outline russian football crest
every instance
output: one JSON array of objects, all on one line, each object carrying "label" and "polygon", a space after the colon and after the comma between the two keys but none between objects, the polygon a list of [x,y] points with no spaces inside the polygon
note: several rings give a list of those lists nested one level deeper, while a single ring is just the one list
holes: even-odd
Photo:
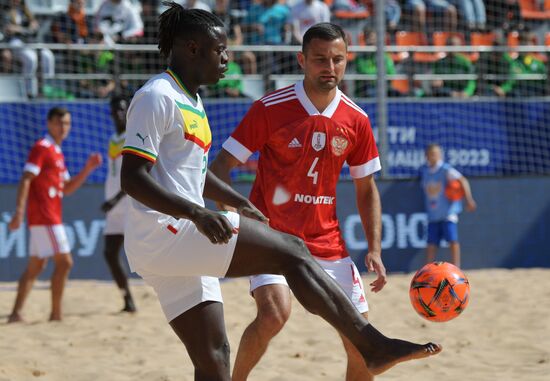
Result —
[{"label": "russian football crest", "polygon": [[331,148],[334,155],[338,156],[342,155],[345,151],[348,145],[348,140],[345,138],[341,136],[334,136],[331,141]]},{"label": "russian football crest", "polygon": [[314,132],[312,138],[312,146],[315,151],[319,151],[323,149],[325,147],[326,141],[326,134],[323,132]]}]

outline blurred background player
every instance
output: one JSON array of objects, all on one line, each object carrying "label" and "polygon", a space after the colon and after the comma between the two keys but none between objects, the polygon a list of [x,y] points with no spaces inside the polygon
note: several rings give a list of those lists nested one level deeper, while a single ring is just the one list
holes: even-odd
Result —
[{"label": "blurred background player", "polygon": [[476,203],[473,198],[468,180],[449,164],[444,162],[441,147],[437,144],[429,144],[425,151],[427,164],[421,168],[421,183],[425,198],[425,206],[428,217],[428,235],[426,257],[427,264],[434,261],[438,247],[443,239],[449,243],[452,263],[460,268],[460,248],[457,229],[458,215],[462,210],[462,202],[450,200],[445,194],[445,189],[450,181],[459,181],[464,191],[467,211],[472,211],[476,210]]},{"label": "blurred background player", "polygon": [[104,252],[104,256],[113,277],[118,287],[122,292],[124,303],[123,312],[135,312],[136,308],[129,287],[126,270],[123,266],[119,253],[124,241],[124,228],[128,204],[128,200],[120,185],[120,171],[122,163],[122,157],[121,153],[125,142],[126,124],[126,115],[128,107],[128,101],[125,97],[119,96],[115,96],[110,100],[111,115],[116,131],[109,139],[108,156],[108,166],[105,187],[105,201],[101,207],[102,211],[106,213],[106,221],[104,231],[105,241]]},{"label": "blurred background player", "polygon": [[[258,174],[249,199],[270,219],[270,227],[302,238],[317,261],[342,288],[359,312],[367,316],[368,306],[359,272],[347,252],[336,215],[336,186],[344,161],[349,164],[356,191],[356,200],[368,243],[369,251],[365,260],[368,270],[377,272],[378,276],[371,286],[376,293],[386,284],[386,273],[381,258],[381,210],[380,199],[373,175],[381,167],[368,116],[336,87],[343,78],[346,66],[347,49],[345,32],[336,24],[320,23],[310,28],[304,35],[302,52],[298,54],[298,61],[304,72],[304,80],[269,94],[254,103],[212,164],[211,171],[229,183],[231,169],[246,162],[253,152],[260,151]],[[255,299],[258,311],[257,317],[247,328],[242,337],[233,373],[233,381],[244,381],[265,352],[270,341],[282,328],[290,314],[291,302],[288,284],[282,275],[264,274],[251,277],[251,292]],[[346,381],[372,379],[362,358],[351,342],[342,336],[348,359]]]},{"label": "blurred background player", "polygon": [[48,111],[47,122],[48,134],[34,144],[31,150],[20,180],[17,193],[16,210],[9,224],[11,230],[17,229],[21,226],[26,205],[28,199],[28,209],[27,214],[30,233],[29,252],[30,257],[26,269],[20,278],[15,303],[7,322],[22,321],[21,311],[35,280],[45,267],[49,258],[53,258],[55,266],[51,279],[52,305],[50,321],[58,321],[62,319],[62,297],[66,281],[73,263],[68,239],[62,223],[62,197],[76,191],[84,182],[90,173],[101,164],[101,154],[95,153],[90,155],[83,169],[75,176],[70,178],[60,146],[70,132],[71,124],[71,115],[67,109],[55,107]]}]

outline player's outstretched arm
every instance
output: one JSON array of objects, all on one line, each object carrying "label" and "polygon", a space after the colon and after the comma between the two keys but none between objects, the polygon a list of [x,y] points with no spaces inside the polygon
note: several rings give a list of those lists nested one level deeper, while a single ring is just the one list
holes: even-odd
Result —
[{"label": "player's outstretched arm", "polygon": [[121,187],[128,195],[145,205],[164,214],[172,216],[176,218],[183,218],[188,219],[194,222],[198,230],[208,238],[213,243],[227,243],[233,234],[233,227],[225,216],[207,209],[197,204],[191,202],[173,193],[166,190],[151,177],[149,173],[153,165],[150,161],[135,155],[127,154],[123,157],[121,176]]},{"label": "player's outstretched arm", "polygon": [[87,178],[102,162],[102,157],[98,152],[90,154],[84,167],[78,174],[70,178],[64,185],[64,194],[69,195],[76,191],[83,184]]}]

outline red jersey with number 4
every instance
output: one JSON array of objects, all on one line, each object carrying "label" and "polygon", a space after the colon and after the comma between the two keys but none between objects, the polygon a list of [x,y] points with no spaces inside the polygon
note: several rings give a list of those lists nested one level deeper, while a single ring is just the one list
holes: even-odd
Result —
[{"label": "red jersey with number 4", "polygon": [[361,178],[372,174],[380,169],[378,153],[368,116],[354,103],[339,90],[330,105],[320,114],[305,93],[303,82],[273,92],[254,102],[249,111],[223,147],[243,164],[253,152],[260,151],[257,175],[249,198],[270,220],[270,225],[275,229],[295,235],[303,239],[313,255],[330,261],[348,256],[336,214],[336,187],[341,170],[345,162],[350,166],[350,173],[353,178]]},{"label": "red jersey with number 4", "polygon": [[27,209],[28,225],[54,225],[62,223],[62,200],[64,183],[69,177],[65,164],[64,156],[60,148],[49,135],[36,142],[32,148],[24,168],[24,171],[33,173],[35,176],[31,183],[29,192]]}]

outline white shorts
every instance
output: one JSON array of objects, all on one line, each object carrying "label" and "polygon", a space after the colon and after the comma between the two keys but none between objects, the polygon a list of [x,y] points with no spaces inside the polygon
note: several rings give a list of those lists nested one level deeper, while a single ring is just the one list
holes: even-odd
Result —
[{"label": "white shorts", "polygon": [[139,270],[138,274],[143,278],[146,283],[154,289],[166,318],[169,323],[171,321],[193,307],[203,302],[208,301],[223,302],[219,281],[217,277],[201,276],[165,276],[149,273],[143,270]]},{"label": "white shorts", "polygon": [[[215,301],[222,302],[222,298],[218,278],[225,276],[231,262],[239,233],[235,233],[227,244],[212,244],[208,238],[198,231],[194,223],[185,219],[176,220],[171,218],[166,222],[161,223],[162,237],[157,236],[159,232],[155,232],[155,238],[162,238],[164,242],[158,240],[155,250],[148,253],[149,258],[145,263],[141,255],[139,263],[134,262],[134,270],[151,286],[155,289],[166,318],[170,321],[201,302],[208,301]],[[139,248],[139,242],[129,242],[128,235],[125,240],[125,247],[127,255],[130,259],[134,251]],[[238,213],[228,212],[225,215],[238,232],[240,219]]]},{"label": "white shorts", "polygon": [[104,235],[123,235],[124,233],[127,214],[129,203],[128,197],[124,196],[110,211],[106,213],[104,232]]},{"label": "white shorts", "polygon": [[[368,305],[359,271],[350,257],[347,257],[342,259],[334,261],[323,260],[318,258],[315,258],[324,270],[341,286],[345,293],[355,306],[360,313],[364,313],[368,311]],[[273,284],[279,284],[288,285],[284,276],[271,274],[262,274],[250,277],[250,292],[253,292],[257,287]]]},{"label": "white shorts", "polygon": [[126,215],[125,213],[110,213],[109,211],[106,215],[104,231],[104,235],[123,235],[125,227]]},{"label": "white shorts", "polygon": [[46,258],[51,257],[55,254],[66,254],[70,253],[70,246],[64,226],[61,224],[56,225],[33,225],[29,227],[30,236],[29,243],[29,252],[30,256],[35,256],[41,258]]}]

